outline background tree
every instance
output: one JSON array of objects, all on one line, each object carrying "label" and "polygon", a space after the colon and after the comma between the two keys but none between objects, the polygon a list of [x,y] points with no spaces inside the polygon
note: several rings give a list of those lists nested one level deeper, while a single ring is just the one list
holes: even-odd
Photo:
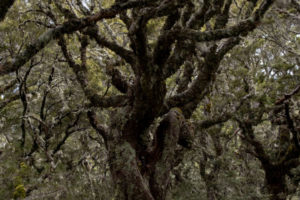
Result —
[{"label": "background tree", "polygon": [[[56,0],[20,1],[3,1],[0,12],[1,25],[1,56],[0,71],[2,84],[1,89],[1,160],[5,161],[0,166],[3,175],[2,192],[5,198],[51,198],[55,195],[62,199],[182,199],[219,199],[223,197],[230,199],[255,199],[270,196],[271,199],[284,199],[290,194],[296,194],[299,183],[297,168],[299,164],[298,96],[299,80],[298,40],[299,28],[297,21],[299,1],[277,2],[266,18],[262,18],[275,2],[271,0],[251,1],[220,0],[208,1],[150,1],[146,0],[114,1],[62,1]],[[250,178],[255,174],[261,175],[257,180]]]}]

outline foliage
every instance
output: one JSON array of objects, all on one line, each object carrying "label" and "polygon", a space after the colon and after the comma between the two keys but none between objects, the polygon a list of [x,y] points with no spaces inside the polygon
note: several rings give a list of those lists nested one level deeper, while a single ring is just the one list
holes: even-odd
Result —
[{"label": "foliage", "polygon": [[299,145],[300,137],[300,69],[300,29],[299,24],[300,2],[296,0],[284,1],[263,0],[163,1],[151,0],[83,0],[26,0],[4,1],[0,5],[0,199],[128,199],[132,200],[231,199],[290,199],[300,197],[300,149]]}]

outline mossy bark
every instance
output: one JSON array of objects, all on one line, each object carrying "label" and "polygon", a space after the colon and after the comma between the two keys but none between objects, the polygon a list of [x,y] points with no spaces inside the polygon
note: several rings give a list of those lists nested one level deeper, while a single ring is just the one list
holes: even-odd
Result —
[{"label": "mossy bark", "polygon": [[139,131],[135,134],[133,129],[128,133],[124,133],[125,130],[130,130],[125,126],[129,125],[126,120],[125,113],[116,113],[116,122],[112,124],[113,128],[108,135],[106,142],[109,158],[109,163],[112,176],[117,189],[117,199],[120,200],[126,199],[133,200],[165,200],[168,188],[171,178],[170,179],[171,172],[178,162],[178,156],[176,153],[180,139],[181,132],[186,134],[186,128],[184,125],[184,118],[179,109],[172,109],[164,118],[156,130],[157,142],[153,142],[152,149],[145,152],[142,145],[137,145],[137,143],[132,143],[132,138],[128,137],[129,134],[140,135]]}]

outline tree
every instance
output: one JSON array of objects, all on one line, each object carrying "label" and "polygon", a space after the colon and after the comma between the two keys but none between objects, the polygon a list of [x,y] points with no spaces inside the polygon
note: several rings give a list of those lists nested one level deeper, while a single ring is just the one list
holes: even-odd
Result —
[{"label": "tree", "polygon": [[[191,151],[199,129],[222,123],[230,119],[238,123],[247,141],[257,149],[256,143],[247,137],[252,133],[245,109],[240,112],[241,118],[233,117],[233,113],[211,116],[212,88],[219,75],[221,63],[228,52],[240,56],[233,48],[243,42],[245,38],[263,22],[263,17],[275,0],[256,0],[234,1],[230,0],[198,1],[160,1],[138,0],[120,1],[116,0],[113,4],[109,1],[31,1],[16,1],[12,9],[16,12],[6,13],[14,1],[3,1],[3,10],[0,10],[3,28],[3,60],[0,64],[0,73],[7,85],[1,88],[2,97],[1,108],[7,113],[15,107],[17,111],[5,119],[6,127],[11,128],[9,118],[21,117],[17,120],[20,126],[13,128],[13,132],[19,134],[10,140],[19,143],[20,159],[36,170],[39,178],[42,173],[45,180],[59,166],[71,171],[78,165],[82,165],[86,172],[90,170],[88,160],[97,166],[97,159],[93,153],[87,160],[84,152],[98,152],[99,145],[107,151],[107,159],[116,194],[116,199],[131,199],[162,200],[166,199],[172,180],[171,174],[183,160],[186,154]],[[78,151],[80,156],[68,152],[66,140],[76,133],[80,134],[73,143],[81,147],[73,150]],[[204,121],[193,123],[192,115],[206,100]],[[236,100],[239,105],[231,107],[238,112],[239,108],[250,107],[252,102],[238,96]],[[222,156],[219,136],[215,134],[214,139],[218,157]],[[208,198],[216,198],[218,194],[211,194],[214,187],[207,187]],[[22,183],[26,182],[26,176],[19,175],[23,179],[15,182],[20,191]],[[202,171],[201,175],[208,185],[211,177]],[[8,34],[18,24],[20,31],[13,35]],[[94,184],[87,173],[86,180],[94,189]],[[22,38],[15,39],[20,35],[31,41],[27,44]],[[96,141],[98,146],[92,147],[88,141]],[[247,94],[247,81],[245,78],[245,88],[241,88]],[[201,160],[201,167],[205,169],[205,160]],[[15,17],[22,18],[20,22],[16,23]],[[16,75],[15,81],[11,76],[15,71]],[[91,126],[101,138],[96,137]],[[215,170],[220,171],[220,167],[215,164]],[[21,106],[14,101],[21,99]],[[225,58],[225,62],[229,62],[232,58]],[[92,190],[95,199],[98,194]],[[41,159],[45,164],[39,164]]]}]

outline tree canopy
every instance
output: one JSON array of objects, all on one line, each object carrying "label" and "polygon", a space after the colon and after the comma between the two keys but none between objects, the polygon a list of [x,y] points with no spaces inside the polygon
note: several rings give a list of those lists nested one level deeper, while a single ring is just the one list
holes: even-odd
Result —
[{"label": "tree canopy", "polygon": [[274,200],[297,199],[300,195],[300,58],[300,2],[296,0],[117,0],[1,0],[0,7],[0,199],[75,199],[160,200],[201,199],[205,200],[236,199],[270,199]]}]

